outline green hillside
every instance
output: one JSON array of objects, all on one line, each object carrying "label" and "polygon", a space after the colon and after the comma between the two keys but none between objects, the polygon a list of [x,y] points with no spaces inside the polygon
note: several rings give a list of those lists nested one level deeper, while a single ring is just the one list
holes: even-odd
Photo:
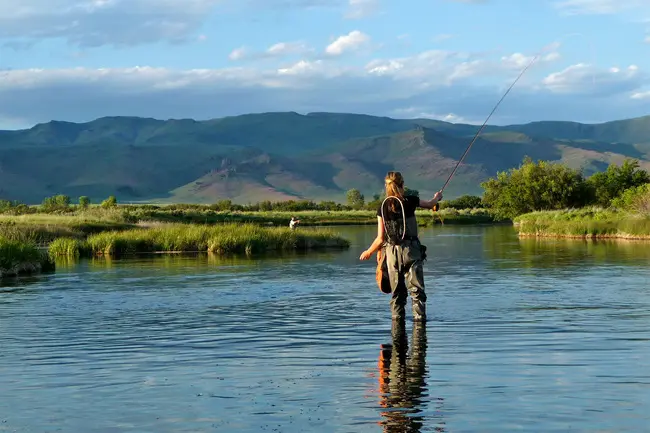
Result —
[{"label": "green hillside", "polygon": [[[478,128],[474,125],[455,124],[427,119],[396,119],[357,114],[331,113],[312,113],[305,115],[290,112],[253,114],[202,121],[184,119],[167,121],[132,117],[108,117],[85,123],[54,121],[18,131],[0,131],[0,198],[35,203],[53,194],[88,195],[95,202],[113,194],[121,201],[209,203],[224,199],[240,203],[298,198],[344,201],[346,189],[357,188],[369,197],[381,190],[386,170],[404,171],[408,186],[429,195],[441,187]],[[628,157],[638,158],[646,169],[650,167],[650,116],[593,125],[548,121],[508,126],[488,126],[447,188],[446,197],[451,198],[463,194],[481,194],[480,182],[502,170],[518,165],[525,156],[563,162],[583,169],[587,175]]]}]

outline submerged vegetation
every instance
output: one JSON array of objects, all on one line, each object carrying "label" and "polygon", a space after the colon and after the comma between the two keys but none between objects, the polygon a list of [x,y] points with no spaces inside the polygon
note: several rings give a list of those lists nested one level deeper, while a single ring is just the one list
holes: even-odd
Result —
[{"label": "submerged vegetation", "polygon": [[268,228],[250,224],[227,224],[214,226],[187,224],[162,224],[151,227],[124,231],[94,234],[83,240],[71,238],[59,238],[50,245],[49,252],[51,256],[83,256],[87,257],[100,255],[119,256],[130,254],[158,252],[209,252],[217,254],[252,254],[288,250],[307,250],[333,248],[349,248],[349,241],[328,230],[292,230],[288,228]]}]

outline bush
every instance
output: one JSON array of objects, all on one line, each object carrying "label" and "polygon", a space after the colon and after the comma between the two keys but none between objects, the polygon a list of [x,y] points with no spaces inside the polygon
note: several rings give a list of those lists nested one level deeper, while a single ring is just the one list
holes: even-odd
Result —
[{"label": "bush", "polygon": [[482,207],[482,198],[478,196],[467,195],[463,195],[453,200],[447,201],[442,201],[440,204],[440,209],[450,208],[459,209],[474,209]]},{"label": "bush", "polygon": [[625,211],[637,212],[644,215],[650,215],[650,183],[645,184],[626,189],[619,197],[612,200],[612,207]]},{"label": "bush", "polygon": [[496,178],[492,178],[481,184],[485,191],[483,201],[484,205],[490,208],[497,218],[511,219],[519,215],[535,211],[563,209],[584,206],[588,201],[588,188],[584,178],[580,172],[561,164],[542,161],[535,163],[529,158],[525,158],[523,164],[506,172],[499,172]]},{"label": "bush", "polygon": [[587,179],[587,184],[590,190],[592,196],[590,201],[594,204],[605,207],[611,205],[612,201],[631,188],[637,187],[646,184],[650,182],[650,175],[644,170],[639,170],[639,161],[626,159],[620,167],[614,164],[609,165],[605,171],[596,173]]}]

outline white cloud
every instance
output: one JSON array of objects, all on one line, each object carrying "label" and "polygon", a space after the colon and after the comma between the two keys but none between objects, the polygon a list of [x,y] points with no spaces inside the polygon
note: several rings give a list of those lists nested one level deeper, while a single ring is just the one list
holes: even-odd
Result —
[{"label": "white cloud", "polygon": [[645,77],[636,65],[631,65],[626,68],[613,67],[606,70],[599,70],[592,66],[585,64],[577,64],[568,67],[561,71],[550,74],[543,79],[542,83],[548,90],[554,93],[589,94],[603,96],[632,91],[640,87],[643,83]]},{"label": "white cloud", "polygon": [[351,17],[365,16],[375,11],[377,0],[0,0],[0,41],[4,41],[6,46],[24,48],[46,39],[62,39],[73,45],[86,48],[107,45],[125,47],[161,41],[179,43],[196,40],[196,33],[210,15],[216,12],[225,13],[264,13],[269,9],[307,9],[319,7],[339,9]]},{"label": "white cloud", "polygon": [[[252,112],[275,111],[323,111],[356,112],[380,115],[395,115],[410,110],[411,115],[472,122],[483,119],[503,93],[503,79],[512,77],[513,69],[503,65],[501,57],[435,50],[409,57],[375,60],[363,66],[344,66],[327,59],[305,59],[264,69],[249,67],[182,70],[148,67],[90,69],[86,68],[9,70],[0,72],[0,119],[20,119],[32,123],[53,120],[85,121],[108,115],[132,115],[162,118],[191,118],[201,119]],[[574,66],[549,75],[536,87],[519,82],[491,121],[507,118],[509,123],[548,119],[579,120],[590,119],[606,120],[648,113],[644,76],[641,70],[632,68],[601,70],[584,65]],[[596,77],[597,86],[591,86],[591,74]],[[540,70],[531,70],[531,81]],[[520,56],[506,56],[517,60]]]},{"label": "white cloud", "polygon": [[242,59],[246,57],[247,50],[246,47],[241,47],[234,49],[229,55],[229,59],[235,61],[241,60]]},{"label": "white cloud", "polygon": [[250,51],[247,47],[241,47],[237,48],[230,53],[229,59],[234,61],[247,60],[254,60],[278,58],[297,55],[298,56],[306,55],[314,52],[314,49],[309,47],[306,43],[299,41],[292,42],[282,42],[276,43],[270,46],[265,50],[261,52]]},{"label": "white cloud", "polygon": [[650,99],[650,89],[649,91],[645,91],[635,92],[631,95],[631,98],[637,100],[641,100]]},{"label": "white cloud", "polygon": [[349,0],[349,8],[345,16],[346,18],[351,19],[358,19],[366,17],[371,15],[377,12],[379,5],[379,0]]},{"label": "white cloud", "polygon": [[648,44],[650,44],[650,35],[649,35],[645,37],[644,42]]},{"label": "white cloud", "polygon": [[207,14],[213,10],[222,0],[1,0],[0,5],[0,39],[24,41],[38,41],[50,38],[62,38],[75,45],[86,47],[106,45],[127,46],[158,41],[179,42],[188,40],[203,22]]},{"label": "white cloud", "polygon": [[369,36],[357,30],[354,30],[347,34],[339,37],[326,47],[325,52],[329,55],[334,56],[338,56],[351,51],[355,51],[368,44],[371,40]]},{"label": "white cloud", "polygon": [[572,15],[577,14],[613,14],[627,11],[642,7],[647,7],[648,5],[647,0],[563,0],[555,3],[556,7],[564,12],[564,13]]}]

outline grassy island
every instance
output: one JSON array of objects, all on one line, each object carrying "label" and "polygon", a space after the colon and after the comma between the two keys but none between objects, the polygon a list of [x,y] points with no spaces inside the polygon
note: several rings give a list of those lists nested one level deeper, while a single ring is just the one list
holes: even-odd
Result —
[{"label": "grassy island", "polygon": [[50,245],[49,250],[50,256],[75,256],[88,257],[102,255],[119,256],[131,254],[159,252],[209,252],[219,254],[254,254],[274,251],[327,249],[332,248],[344,249],[349,247],[349,241],[328,230],[292,230],[288,228],[273,228],[250,224],[223,224],[214,226],[191,224],[156,224],[149,227],[100,233],[91,235],[84,239],[65,237],[56,239]]},{"label": "grassy island", "polygon": [[631,239],[641,240],[646,239],[650,240],[650,217],[644,215],[603,209],[583,209],[533,212],[519,216],[514,221],[515,227],[520,237],[544,237],[596,239]]}]

